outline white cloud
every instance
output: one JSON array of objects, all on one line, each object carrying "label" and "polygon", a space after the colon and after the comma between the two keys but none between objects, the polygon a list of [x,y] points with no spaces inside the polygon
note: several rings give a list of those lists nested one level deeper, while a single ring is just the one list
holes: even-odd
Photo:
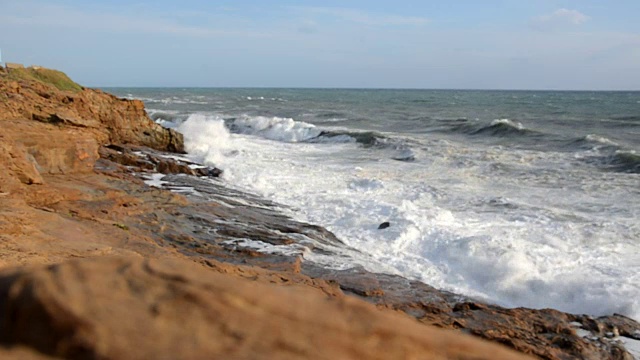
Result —
[{"label": "white cloud", "polygon": [[344,21],[373,26],[421,26],[429,23],[429,19],[423,17],[392,15],[382,15],[363,11],[355,9],[332,7],[299,7],[295,8],[310,14],[325,15],[339,19]]},{"label": "white cloud", "polygon": [[579,25],[584,23],[591,19],[590,17],[581,12],[577,10],[573,10],[564,8],[560,8],[549,14],[544,15],[533,18],[533,23],[538,25],[545,24],[564,24]]}]

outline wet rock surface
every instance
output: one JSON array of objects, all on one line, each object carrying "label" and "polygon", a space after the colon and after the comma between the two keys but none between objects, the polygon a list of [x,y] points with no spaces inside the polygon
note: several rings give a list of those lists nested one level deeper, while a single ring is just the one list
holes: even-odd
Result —
[{"label": "wet rock surface", "polygon": [[361,298],[378,306],[403,312],[415,318],[422,323],[446,329],[454,329],[505,345],[526,354],[530,354],[542,359],[633,359],[624,346],[620,336],[637,340],[640,336],[640,323],[620,315],[607,316],[596,318],[585,315],[574,315],[550,309],[505,308],[476,301],[460,295],[437,289],[417,281],[412,281],[398,276],[382,274],[373,274],[361,269],[352,269],[345,271],[328,271],[312,264],[303,264],[302,273],[315,278],[337,283],[344,292]]},{"label": "wet rock surface", "polygon": [[196,176],[218,177],[222,174],[222,170],[217,168],[200,165],[174,155],[167,154],[163,154],[147,147],[129,145],[125,146],[112,144],[101,147],[99,153],[101,158],[126,166],[129,166],[138,171],[147,172],[155,172],[163,174],[182,174]]}]

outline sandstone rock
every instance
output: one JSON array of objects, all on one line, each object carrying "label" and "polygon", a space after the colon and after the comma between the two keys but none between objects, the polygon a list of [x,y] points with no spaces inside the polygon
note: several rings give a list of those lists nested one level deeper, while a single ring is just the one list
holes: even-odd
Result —
[{"label": "sandstone rock", "polygon": [[76,129],[62,128],[56,126],[24,120],[2,122],[5,138],[17,148],[22,149],[27,153],[29,159],[33,159],[38,170],[42,174],[64,174],[92,172],[94,164],[98,157],[98,143],[94,136]]},{"label": "sandstone rock", "polygon": [[144,109],[144,104],[138,100],[121,99],[98,90],[86,89],[76,93],[59,90],[53,86],[41,82],[24,80],[16,81],[8,81],[3,78],[0,82],[0,94],[4,93],[7,98],[0,102],[0,120],[9,120],[26,119],[64,126],[83,128],[93,135],[99,144],[112,143],[129,143],[146,146],[160,150],[176,152],[184,152],[182,135],[173,130],[164,128],[149,119]]},{"label": "sandstone rock", "polygon": [[127,147],[116,145],[101,146],[99,150],[100,157],[125,166],[129,166],[137,168],[140,171],[155,171],[155,164],[147,159],[143,157],[134,154]]},{"label": "sandstone rock", "polygon": [[156,167],[157,171],[163,174],[182,174],[195,175],[195,173],[188,165],[179,163],[170,159],[158,159]]},{"label": "sandstone rock", "polygon": [[174,131],[163,128],[148,118],[141,101],[121,99],[98,90],[84,89],[78,92],[62,91],[51,85],[33,80],[15,79],[10,75],[0,77],[0,120],[4,145],[0,151],[4,156],[0,160],[0,166],[10,171],[2,177],[7,184],[15,180],[23,184],[43,184],[43,175],[52,174],[63,175],[91,173],[99,156],[98,150],[101,145],[109,143],[126,143],[145,146],[166,151],[183,151],[182,135]]},{"label": "sandstone rock", "polygon": [[[44,181],[39,171],[38,170],[36,161],[21,144],[13,144],[4,142],[0,142],[0,157],[4,159],[3,163],[5,171],[7,170],[21,182],[28,185],[35,184],[42,184]],[[4,140],[1,137],[0,140]]]},{"label": "sandstone rock", "polygon": [[404,358],[455,359],[522,359],[526,357],[492,344],[459,334],[426,327],[404,316],[381,312],[370,305],[348,297],[331,300],[314,292],[278,288],[214,273],[186,261],[146,260],[138,258],[103,258],[70,261],[63,264],[4,272],[0,277],[0,342],[6,346],[30,347],[45,355],[74,359],[87,358],[114,359],[201,359],[224,358],[244,359],[265,358],[283,359],[306,358],[331,359],[381,359]]}]

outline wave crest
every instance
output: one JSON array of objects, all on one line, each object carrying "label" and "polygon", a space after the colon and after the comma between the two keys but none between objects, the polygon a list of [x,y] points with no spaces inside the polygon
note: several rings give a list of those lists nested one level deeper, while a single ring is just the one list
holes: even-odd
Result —
[{"label": "wave crest", "polygon": [[255,116],[242,116],[237,118],[227,119],[227,125],[232,132],[241,134],[258,136],[272,140],[287,142],[300,142],[309,140],[317,137],[323,132],[313,125],[308,123],[296,121],[290,118]]},{"label": "wave crest", "polygon": [[609,169],[617,172],[628,173],[640,174],[640,155],[632,151],[616,151],[614,154],[606,158],[605,163]]},{"label": "wave crest", "polygon": [[309,139],[313,142],[333,142],[338,143],[351,142],[355,142],[365,147],[371,147],[383,145],[386,141],[386,137],[378,133],[371,131],[362,131],[334,130],[332,131],[322,131],[315,139]]},{"label": "wave crest", "polygon": [[239,117],[225,119],[225,123],[232,133],[256,136],[281,142],[296,143],[338,144],[355,143],[365,148],[384,149],[389,149],[396,152],[391,158],[401,161],[415,161],[415,155],[411,148],[402,140],[387,137],[377,132],[369,131],[337,130],[324,130],[308,123],[287,118],[243,115]]},{"label": "wave crest", "polygon": [[485,135],[498,136],[525,135],[531,133],[531,131],[525,128],[521,123],[517,122],[507,119],[496,119],[491,122],[488,126],[483,126],[474,130],[469,133],[472,135]]},{"label": "wave crest", "polygon": [[488,123],[471,122],[465,119],[458,119],[455,121],[449,121],[452,125],[448,128],[448,132],[460,133],[472,136],[484,136],[505,138],[510,137],[537,137],[544,134],[526,128],[522,123],[507,119],[496,119],[487,124]]},{"label": "wave crest", "polygon": [[147,115],[155,122],[167,128],[177,128],[182,123],[188,119],[190,115],[189,113],[181,112],[177,111],[167,110],[147,109]]},{"label": "wave crest", "polygon": [[614,151],[620,148],[619,144],[605,137],[593,134],[588,134],[588,135],[575,139],[567,144],[568,147],[573,149],[577,148],[579,150],[595,150],[599,151],[610,150]]}]

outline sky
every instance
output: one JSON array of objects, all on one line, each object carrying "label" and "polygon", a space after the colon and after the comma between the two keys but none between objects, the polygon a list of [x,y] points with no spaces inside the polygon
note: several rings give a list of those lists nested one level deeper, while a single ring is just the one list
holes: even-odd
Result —
[{"label": "sky", "polygon": [[246,0],[224,1],[184,0],[179,1],[93,0],[0,0],[0,47],[3,61],[39,65],[64,71],[84,86],[199,87],[275,87],[492,89],[640,90],[640,0],[454,0],[284,1]]}]

